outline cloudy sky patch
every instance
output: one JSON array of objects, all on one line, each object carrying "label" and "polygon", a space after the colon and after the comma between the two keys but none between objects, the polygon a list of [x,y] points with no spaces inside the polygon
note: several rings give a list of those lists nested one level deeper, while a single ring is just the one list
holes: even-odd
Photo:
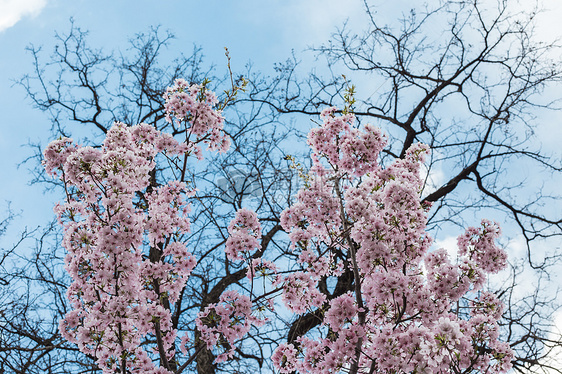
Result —
[{"label": "cloudy sky patch", "polygon": [[47,2],[46,0],[0,0],[0,32],[5,30],[13,26],[24,17],[29,16],[37,16],[45,6]]}]

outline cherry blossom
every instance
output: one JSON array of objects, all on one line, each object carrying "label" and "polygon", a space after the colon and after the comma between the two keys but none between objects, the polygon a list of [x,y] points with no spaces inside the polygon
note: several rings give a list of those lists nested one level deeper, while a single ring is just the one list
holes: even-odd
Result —
[{"label": "cherry blossom", "polygon": [[[387,137],[373,125],[358,126],[352,112],[339,116],[335,107],[322,111],[322,124],[308,134],[312,166],[295,200],[278,218],[288,237],[291,259],[268,258],[262,247],[262,227],[257,213],[245,208],[238,210],[229,225],[224,250],[225,261],[247,270],[247,277],[238,289],[224,289],[218,302],[203,306],[193,322],[195,336],[178,332],[173,323],[172,310],[197,263],[184,239],[190,231],[190,206],[196,193],[184,180],[189,156],[203,157],[201,143],[211,150],[227,151],[229,141],[223,130],[223,114],[215,109],[219,99],[204,85],[190,85],[179,79],[164,94],[167,121],[176,129],[176,137],[145,124],[131,126],[115,122],[101,148],[82,147],[66,137],[53,142],[44,150],[46,173],[63,181],[67,200],[54,208],[64,232],[65,267],[73,281],[66,292],[72,308],[59,323],[62,335],[95,360],[104,373],[175,373],[180,356],[187,362],[203,348],[213,352],[217,364],[233,358],[238,344],[253,327],[260,327],[270,318],[276,318],[279,306],[293,319],[310,312],[319,318],[314,328],[279,344],[270,359],[280,373],[413,373],[440,374],[455,372],[507,373],[514,352],[501,340],[498,324],[504,305],[491,293],[483,290],[487,275],[504,269],[508,260],[504,251],[495,244],[501,232],[497,224],[483,219],[479,228],[470,227],[458,238],[459,258],[453,262],[445,249],[431,250],[432,239],[425,229],[429,206],[421,204],[422,179],[419,172],[429,147],[415,143],[403,156],[383,168],[378,158],[387,143]],[[175,179],[160,181],[154,176],[160,157],[172,161],[168,165],[185,165]],[[261,277],[271,282],[260,291],[253,285]]]}]

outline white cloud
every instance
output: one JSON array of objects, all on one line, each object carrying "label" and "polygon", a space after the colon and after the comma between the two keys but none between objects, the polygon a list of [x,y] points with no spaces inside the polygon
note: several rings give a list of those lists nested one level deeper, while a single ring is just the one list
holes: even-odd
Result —
[{"label": "white cloud", "polygon": [[436,162],[432,163],[431,160],[443,160],[444,156],[437,150],[431,150],[431,153],[426,163],[422,167],[420,171],[421,173],[421,178],[425,183],[422,194],[422,198],[426,197],[430,194],[434,192],[439,188],[447,181],[445,173],[443,170],[443,162]]},{"label": "white cloud", "polygon": [[429,171],[427,167],[423,167],[421,170],[421,178],[427,182],[423,190],[422,197],[423,198],[427,197],[430,194],[434,192],[444,184],[446,180],[445,174],[442,169],[440,165],[434,165]]},{"label": "white cloud", "polygon": [[24,17],[29,16],[37,16],[46,4],[48,0],[0,0],[0,32],[5,30],[13,26]]},{"label": "white cloud", "polygon": [[446,249],[448,253],[452,262],[456,262],[458,254],[457,237],[455,236],[448,236],[442,239],[436,239],[432,246],[433,249],[437,249],[441,248]]},{"label": "white cloud", "polygon": [[[553,348],[549,355],[543,360],[543,364],[549,365],[554,368],[562,367],[562,346],[555,344],[551,343]],[[549,334],[548,338],[554,341],[558,341],[562,335],[562,312],[558,312],[553,316],[554,324],[554,330]],[[549,369],[545,373],[552,374],[559,373],[559,370]]]}]

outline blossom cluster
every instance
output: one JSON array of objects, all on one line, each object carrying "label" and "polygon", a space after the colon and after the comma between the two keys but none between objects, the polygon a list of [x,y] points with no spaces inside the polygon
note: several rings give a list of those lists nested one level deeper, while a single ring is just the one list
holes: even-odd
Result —
[{"label": "blossom cluster", "polygon": [[[194,256],[189,252],[183,239],[190,230],[188,199],[195,193],[183,182],[175,180],[159,184],[151,177],[156,167],[157,154],[164,152],[167,157],[180,156],[186,158],[202,138],[212,148],[227,147],[226,137],[222,131],[222,115],[211,108],[217,102],[211,91],[201,92],[201,87],[184,87],[181,82],[169,92],[171,104],[167,104],[168,116],[182,114],[191,125],[190,131],[197,136],[196,140],[179,141],[169,134],[157,131],[153,126],[142,124],[130,127],[122,123],[115,123],[108,132],[101,148],[81,147],[66,137],[53,142],[44,151],[44,165],[48,174],[60,178],[65,186],[67,201],[54,207],[64,231],[63,246],[67,251],[65,266],[73,281],[66,293],[73,309],[60,321],[61,334],[68,340],[78,345],[81,351],[95,358],[99,367],[106,373],[124,370],[133,373],[171,373],[169,362],[175,357],[177,332],[173,325],[170,304],[177,301],[196,263]],[[192,101],[185,101],[173,110],[174,96],[185,89]],[[185,335],[181,341],[181,351],[186,352],[185,345],[189,339]],[[164,364],[160,367],[155,367],[154,352]],[[147,338],[158,342],[157,347],[144,344]]]},{"label": "blossom cluster", "polygon": [[260,246],[258,238],[261,238],[261,227],[256,213],[247,209],[243,208],[238,210],[235,217],[231,222],[228,228],[229,237],[226,242],[225,247],[225,253],[230,260],[241,260],[244,258],[240,255],[250,256],[251,251],[259,250]]},{"label": "blossom cluster", "polygon": [[[147,125],[128,127],[118,122],[109,131],[101,149],[74,145],[70,139],[61,139],[50,144],[45,151],[45,164],[48,173],[61,176],[68,193],[68,202],[55,208],[65,232],[63,244],[68,253],[65,259],[66,268],[73,280],[67,292],[73,308],[61,322],[61,332],[66,339],[77,344],[82,351],[95,357],[99,366],[107,373],[113,372],[118,365],[126,365],[133,372],[157,372],[148,353],[141,346],[141,340],[148,334],[155,335],[158,328],[165,354],[169,357],[173,356],[176,333],[171,324],[171,314],[159,300],[166,298],[174,303],[196,263],[183,242],[167,240],[173,236],[189,232],[189,224],[186,214],[189,208],[184,198],[190,194],[185,184],[173,181],[148,193],[149,173],[155,166],[154,158],[160,149],[172,154],[183,147]],[[145,238],[149,240],[150,256],[143,252]]]},{"label": "blossom cluster", "polygon": [[[354,120],[352,113],[336,117],[334,107],[323,111],[324,124],[310,132],[308,141],[312,149],[313,166],[308,177],[309,184],[298,192],[296,202],[282,213],[281,222],[291,241],[293,250],[298,251],[303,269],[285,277],[283,299],[288,309],[297,314],[319,311],[323,317],[316,331],[279,345],[273,356],[274,365],[282,373],[336,373],[341,371],[373,373],[441,373],[477,371],[492,373],[504,373],[510,369],[513,354],[508,345],[500,341],[497,321],[501,317],[502,305],[491,293],[481,291],[487,275],[499,271],[506,266],[506,254],[495,243],[500,231],[498,225],[483,219],[481,229],[470,228],[458,239],[460,257],[458,263],[452,263],[445,249],[430,250],[432,240],[426,232],[427,208],[421,204],[420,194],[423,184],[420,174],[420,167],[428,150],[427,145],[415,144],[406,153],[404,159],[398,159],[384,169],[376,160],[387,139],[369,125],[360,130],[352,127]],[[332,277],[336,283],[343,273],[353,277],[353,290],[341,295],[320,290],[319,280]],[[470,313],[465,313],[457,307],[461,299],[469,301]],[[330,258],[329,265],[313,266],[323,258]]]},{"label": "blossom cluster", "polygon": [[209,90],[203,85],[189,85],[184,79],[177,79],[172,87],[168,87],[163,96],[165,101],[166,120],[171,123],[175,121],[181,125],[185,126],[186,139],[191,151],[200,159],[202,159],[202,150],[198,143],[202,142],[206,144],[210,150],[217,150],[224,153],[229,147],[230,141],[227,135],[222,132],[224,120],[221,112],[213,109],[218,103],[218,99],[215,93]]},{"label": "blossom cluster", "polygon": [[342,171],[348,173],[353,176],[361,176],[373,170],[377,167],[377,157],[386,144],[386,138],[379,129],[368,123],[362,131],[352,128],[356,118],[352,113],[341,116],[334,116],[335,106],[324,110],[321,114],[321,117],[324,121],[321,127],[311,130],[308,137],[308,143],[316,154],[323,154],[327,159],[331,165],[336,166]]},{"label": "blossom cluster", "polygon": [[216,304],[212,304],[206,307],[203,311],[199,313],[196,319],[196,325],[201,334],[201,339],[205,342],[208,349],[212,349],[215,347],[227,347],[223,352],[217,355],[215,362],[219,363],[225,361],[233,356],[236,347],[235,343],[249,332],[252,325],[257,326],[261,326],[265,321],[255,316],[252,309],[252,303],[249,297],[245,295],[240,295],[236,290],[230,290],[223,293],[220,297],[220,302]]},{"label": "blossom cluster", "polygon": [[[430,250],[432,239],[426,232],[427,208],[419,198],[424,184],[419,172],[429,147],[415,143],[403,156],[384,168],[377,160],[388,139],[374,125],[355,126],[354,114],[337,115],[334,107],[322,111],[323,124],[308,135],[313,165],[294,203],[280,214],[280,224],[288,235],[293,260],[270,261],[263,257],[261,225],[257,213],[242,207],[229,224],[224,259],[238,268],[246,262],[249,287],[225,288],[217,302],[202,306],[193,323],[195,329],[194,354],[204,348],[216,352],[216,364],[234,358],[238,342],[255,326],[262,326],[267,319],[255,316],[256,309],[273,309],[276,296],[295,317],[311,312],[317,318],[315,328],[279,345],[271,357],[279,373],[412,373],[441,374],[456,372],[506,373],[514,353],[500,338],[498,323],[504,306],[493,294],[482,290],[488,274],[500,271],[506,264],[506,253],[495,244],[500,232],[498,224],[483,219],[480,228],[470,228],[458,238],[459,260],[453,263],[444,249]],[[203,85],[190,86],[181,79],[165,92],[167,119],[186,136],[182,142],[145,124],[130,127],[118,122],[109,131],[101,148],[83,147],[64,137],[46,147],[44,163],[47,173],[63,180],[68,200],[54,209],[64,230],[65,266],[73,281],[67,292],[72,308],[60,322],[61,335],[94,358],[104,373],[173,373],[173,364],[178,364],[176,346],[186,356],[190,336],[178,337],[171,312],[197,263],[184,241],[190,230],[189,201],[195,192],[179,179],[158,183],[154,176],[158,154],[184,157],[184,166],[190,154],[202,158],[201,142],[214,150],[225,151],[228,145],[216,96]],[[271,277],[273,287],[256,296],[252,284],[258,276]]]}]

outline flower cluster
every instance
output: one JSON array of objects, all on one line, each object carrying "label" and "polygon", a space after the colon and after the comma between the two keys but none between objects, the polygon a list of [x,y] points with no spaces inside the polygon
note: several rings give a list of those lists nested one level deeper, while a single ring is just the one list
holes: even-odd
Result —
[{"label": "flower cluster", "polygon": [[[185,183],[173,180],[159,186],[151,176],[155,169],[157,153],[164,152],[168,158],[175,155],[186,157],[194,147],[194,141],[178,142],[171,134],[162,133],[145,124],[130,127],[116,122],[108,132],[101,148],[82,147],[65,138],[52,142],[44,152],[46,173],[61,178],[67,193],[67,203],[56,205],[55,211],[64,230],[63,245],[68,253],[65,259],[65,266],[73,281],[66,293],[73,308],[59,324],[63,337],[78,345],[81,351],[96,358],[98,366],[107,374],[125,368],[132,373],[171,373],[166,361],[174,358],[177,332],[172,323],[170,304],[177,301],[196,263],[182,239],[190,231],[188,198],[194,194]],[[210,91],[202,92],[200,87],[187,88],[180,84],[175,91],[186,89],[193,99],[173,108],[167,104],[168,115],[178,115],[185,110],[184,117],[192,126],[191,132],[216,149],[219,144],[215,140],[224,138],[221,114],[211,109],[216,100]],[[152,356],[154,352],[144,342],[148,335],[157,342],[156,351],[164,365],[156,368]],[[187,337],[183,336],[181,347],[184,352]],[[173,95],[173,88],[169,93],[171,100]],[[227,144],[223,141],[220,146],[224,148]]]},{"label": "flower cluster", "polygon": [[222,362],[232,357],[235,351],[235,342],[247,334],[252,325],[261,326],[265,321],[253,315],[252,310],[252,304],[249,297],[244,295],[240,295],[237,291],[227,291],[221,295],[219,303],[207,306],[204,311],[199,313],[196,321],[196,325],[201,334],[201,338],[206,344],[208,349],[213,349],[213,347],[228,347],[216,357],[215,362]]},{"label": "flower cluster", "polygon": [[[212,108],[219,103],[215,93],[209,90],[203,85],[189,85],[184,79],[176,79],[174,86],[168,88],[163,96],[165,100],[166,120],[171,123],[175,121],[185,127],[186,137],[191,142],[190,146],[192,151],[201,159],[202,157],[201,148],[196,144],[202,142],[206,143],[209,149],[224,152],[229,148],[230,140],[222,131],[224,119],[221,113]],[[191,138],[192,135],[195,139]]]},{"label": "flower cluster", "polygon": [[338,167],[342,171],[358,177],[376,169],[378,156],[386,144],[386,138],[379,129],[369,124],[364,127],[363,131],[353,128],[355,117],[352,113],[341,116],[333,115],[337,108],[331,107],[322,111],[321,117],[324,121],[323,125],[319,128],[314,129],[309,133],[308,142],[315,154],[325,156],[332,166]]},{"label": "flower cluster", "polygon": [[[298,314],[312,312],[324,316],[316,330],[278,347],[273,356],[274,365],[282,373],[336,373],[342,371],[380,373],[414,372],[435,374],[476,370],[493,373],[503,373],[510,369],[512,353],[507,345],[499,341],[497,320],[501,317],[502,304],[488,292],[480,292],[488,273],[500,271],[506,264],[506,253],[495,245],[499,232],[498,226],[484,219],[481,229],[470,228],[459,239],[459,264],[452,264],[445,249],[430,251],[431,239],[426,232],[427,208],[421,204],[420,194],[423,184],[420,174],[420,167],[429,148],[421,144],[412,145],[404,156],[383,169],[377,162],[378,155],[385,145],[386,138],[369,124],[360,129],[352,128],[354,117],[351,113],[336,117],[334,107],[323,112],[324,124],[310,132],[308,141],[313,151],[312,158],[314,165],[308,176],[309,184],[298,192],[296,202],[282,213],[281,222],[297,252],[302,269],[284,278],[283,298],[288,309]],[[471,313],[454,313],[461,298],[470,300]],[[338,285],[346,279],[352,279],[352,292],[337,294]],[[325,285],[330,278],[336,286],[333,293],[320,287],[321,279]],[[330,259],[329,265],[313,266],[326,258]]]},{"label": "flower cluster", "polygon": [[[138,193],[149,188],[149,172],[155,167],[154,158],[158,151],[159,140],[164,140],[171,147],[161,149],[173,153],[182,148],[146,125],[129,127],[117,122],[109,131],[101,149],[75,146],[68,138],[50,144],[45,151],[46,168],[52,174],[60,173],[69,193],[67,204],[57,206],[56,211],[65,231],[63,245],[68,252],[65,260],[66,269],[74,280],[67,293],[74,309],[61,321],[61,332],[65,338],[77,344],[82,351],[97,358],[98,365],[106,372],[113,372],[118,365],[126,365],[136,372],[151,372],[156,370],[146,351],[141,348],[141,340],[148,334],[159,334],[166,355],[173,356],[176,331],[172,328],[170,311],[159,301],[165,298],[174,303],[196,263],[184,243],[166,240],[174,235],[186,234],[190,227],[186,215],[188,206],[183,197],[189,194],[184,183],[170,182],[151,193],[146,191],[139,200]],[[144,238],[149,238],[151,257],[148,261],[143,250]]]},{"label": "flower cluster", "polygon": [[[294,203],[281,214],[280,222],[291,243],[292,260],[270,261],[264,257],[259,216],[249,209],[239,209],[229,226],[225,249],[226,261],[237,267],[247,264],[247,280],[241,280],[239,291],[229,285],[210,305],[203,305],[194,322],[194,352],[204,348],[216,352],[216,363],[232,359],[239,343],[253,326],[259,327],[267,321],[253,313],[274,308],[274,298],[279,296],[290,314],[314,316],[314,329],[292,333],[288,342],[279,345],[271,357],[279,373],[393,373],[508,372],[513,354],[508,345],[499,340],[498,322],[504,307],[492,293],[482,291],[487,275],[502,270],[506,264],[506,253],[495,244],[500,232],[498,225],[484,219],[480,228],[470,228],[458,238],[459,260],[452,264],[445,249],[430,251],[432,240],[426,231],[427,207],[421,204],[420,194],[423,184],[419,169],[429,148],[422,144],[413,145],[403,157],[384,168],[377,162],[387,138],[373,126],[354,127],[354,114],[337,115],[334,107],[322,112],[323,125],[309,134],[313,165]],[[186,140],[182,142],[145,124],[129,127],[118,122],[110,129],[101,148],[82,147],[65,138],[52,142],[45,151],[45,169],[64,182],[68,201],[54,208],[64,229],[65,265],[73,281],[67,292],[72,308],[60,323],[61,334],[95,359],[104,373],[122,372],[170,374],[177,363],[176,346],[187,356],[190,335],[178,336],[171,310],[180,297],[196,262],[184,242],[190,228],[188,199],[195,194],[181,181],[156,182],[155,173],[158,154],[183,156],[185,165],[190,153],[202,158],[201,143],[224,152],[228,146],[221,113],[213,109],[218,98],[204,86],[190,86],[180,79],[165,92],[167,119]],[[261,296],[254,293],[253,283],[261,275],[273,281]],[[470,312],[459,309],[458,305],[466,305]],[[253,298],[242,293],[245,288]]]},{"label": "flower cluster", "polygon": [[481,228],[469,227],[464,235],[460,236],[458,240],[459,253],[468,257],[478,267],[487,272],[496,273],[507,266],[507,257],[506,253],[494,244],[494,240],[500,236],[501,231],[497,223],[482,219]]},{"label": "flower cluster", "polygon": [[237,211],[236,216],[231,222],[228,228],[229,238],[228,237],[225,247],[226,256],[231,260],[242,260],[240,253],[242,253],[249,257],[251,251],[257,250],[260,248],[259,239],[261,236],[261,227],[256,213],[244,208]]}]

